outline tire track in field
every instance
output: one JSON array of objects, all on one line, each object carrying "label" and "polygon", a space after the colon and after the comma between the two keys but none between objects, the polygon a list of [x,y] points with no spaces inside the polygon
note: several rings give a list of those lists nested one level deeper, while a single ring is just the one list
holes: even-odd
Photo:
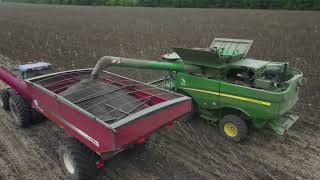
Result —
[{"label": "tire track in field", "polygon": [[[224,142],[225,145],[219,144],[217,137],[209,138],[202,138],[211,135],[215,136],[215,133],[209,132],[208,127],[203,128],[206,130],[197,129],[198,136],[195,137],[204,139],[203,144],[208,145],[211,143],[217,146],[221,145],[222,149],[229,150],[235,154],[235,156],[240,158],[245,166],[250,167],[252,163],[257,165],[262,164],[268,171],[273,172],[272,175],[276,175],[278,177],[286,178],[300,178],[304,179],[309,177],[316,179],[320,177],[320,154],[319,141],[318,139],[320,130],[317,126],[313,126],[314,123],[318,124],[317,120],[320,113],[316,112],[310,113],[311,117],[301,112],[301,118],[289,132],[288,136],[281,137],[275,136],[271,133],[267,131],[254,132],[251,136],[248,141],[240,144],[235,144],[227,142]],[[221,156],[229,154],[227,152],[221,152]],[[305,112],[310,112],[311,110],[307,108]],[[211,129],[211,131],[218,131],[215,129]],[[309,124],[304,122],[306,121],[311,123]],[[309,130],[309,134],[305,132]],[[214,152],[218,154],[220,152]]]},{"label": "tire track in field", "polygon": [[[192,164],[201,169],[203,175],[204,173],[207,179],[226,178],[235,178],[254,179],[257,172],[253,171],[247,167],[241,164],[241,160],[234,160],[234,154],[230,153],[230,154],[227,153],[218,146],[213,146],[216,145],[212,143],[206,144],[198,137],[194,137],[191,139],[182,131],[178,130],[173,132],[175,135],[170,135],[164,138],[170,139],[169,140],[168,144],[174,144],[172,150],[175,149],[176,156],[180,156],[187,164]],[[192,147],[198,147],[198,149],[192,149]],[[186,140],[181,141],[182,137]],[[187,157],[194,157],[192,158],[185,158]],[[172,139],[173,136],[176,139]],[[194,159],[197,158],[197,160]]]},{"label": "tire track in field", "polygon": [[[215,137],[210,137],[210,134],[203,132],[198,128],[196,133],[191,131],[187,128],[182,126],[182,130],[178,128],[171,134],[165,134],[165,138],[170,140],[169,144],[176,144],[175,148],[180,150],[176,152],[176,154],[191,150],[195,157],[201,153],[210,155],[206,158],[202,159],[202,163],[210,162],[208,159],[216,166],[215,170],[217,174],[226,174],[229,172],[233,172],[238,173],[236,177],[249,178],[259,178],[264,177],[267,179],[284,179],[313,177],[314,178],[319,177],[319,167],[314,165],[320,161],[319,156],[319,148],[315,147],[303,138],[295,139],[293,135],[289,134],[288,137],[284,138],[271,135],[269,132],[257,132],[253,133],[251,138],[247,142],[239,144],[230,143],[220,139],[219,135],[215,133],[211,133]],[[196,138],[203,145],[203,149],[197,152],[191,149],[198,145],[193,143]],[[187,137],[189,133],[193,137]],[[211,129],[211,131],[218,131],[215,129]],[[171,137],[175,137],[174,141]],[[187,133],[182,132],[187,130]],[[228,171],[223,171],[224,168]]]},{"label": "tire track in field", "polygon": [[205,163],[204,164],[201,160],[201,155],[198,154],[197,151],[192,151],[190,147],[187,145],[181,142],[181,139],[177,139],[170,137],[172,136],[163,135],[163,137],[167,140],[164,140],[166,149],[170,152],[171,156],[175,158],[178,161],[182,162],[186,166],[196,172],[197,172],[207,179],[212,179],[221,178],[221,173],[217,173],[212,171],[211,167],[212,163],[213,163],[217,164],[211,160],[209,160]]},{"label": "tire track in field", "polygon": [[17,168],[10,158],[7,155],[7,150],[5,146],[6,145],[1,142],[0,143],[0,179],[18,179],[19,170]]},{"label": "tire track in field", "polygon": [[112,159],[106,162],[106,167],[102,171],[100,175],[101,179],[147,179],[173,179],[177,180],[194,179],[206,179],[200,172],[194,170],[177,160],[175,156],[172,156],[172,154],[168,148],[164,148],[161,143],[154,143],[153,141],[148,144],[146,151],[142,152],[131,150],[125,151],[119,154]]},{"label": "tire track in field", "polygon": [[[52,151],[52,149],[46,149],[46,147],[40,147],[38,143],[41,143],[35,133],[40,133],[38,127],[31,127],[27,129],[19,129],[14,126],[11,122],[11,118],[7,113],[2,110],[0,110],[1,119],[0,124],[0,143],[5,150],[4,156],[9,160],[13,168],[15,173],[19,179],[34,179],[32,180],[42,179],[46,176],[46,179],[63,179],[65,178],[57,164],[58,162],[47,155],[48,152]],[[50,132],[46,129],[44,134],[47,139],[50,139]]]},{"label": "tire track in field", "polygon": [[[39,165],[39,164],[32,159],[30,157],[28,154],[28,150],[25,146],[23,140],[17,137],[15,132],[10,131],[1,121],[0,136],[0,142],[4,147],[6,150],[6,158],[7,158],[12,162],[11,165],[16,168],[15,169],[15,173],[17,173],[20,178],[25,179],[34,179],[34,173],[37,169]],[[2,119],[4,119],[3,117],[2,115]]]}]

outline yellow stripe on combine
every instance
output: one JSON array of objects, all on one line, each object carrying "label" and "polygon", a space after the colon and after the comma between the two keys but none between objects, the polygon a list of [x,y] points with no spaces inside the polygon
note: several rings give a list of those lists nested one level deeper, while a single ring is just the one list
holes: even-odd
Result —
[{"label": "yellow stripe on combine", "polygon": [[195,91],[205,93],[214,95],[218,96],[227,97],[232,99],[236,99],[239,100],[253,103],[266,106],[271,106],[271,103],[269,102],[262,101],[254,99],[238,96],[222,93],[210,91],[203,90],[199,89],[187,88],[183,88],[183,89]]}]

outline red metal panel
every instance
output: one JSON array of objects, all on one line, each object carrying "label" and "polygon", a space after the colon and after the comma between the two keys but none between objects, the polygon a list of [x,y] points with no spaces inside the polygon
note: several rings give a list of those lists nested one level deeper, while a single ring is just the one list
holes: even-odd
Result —
[{"label": "red metal panel", "polygon": [[0,65],[0,80],[4,82],[20,94],[29,99],[31,98],[31,95],[28,89],[28,87],[26,83],[21,79],[16,76]]},{"label": "red metal panel", "polygon": [[116,140],[116,144],[117,148],[121,148],[137,140],[141,137],[145,137],[149,135],[161,127],[173,121],[191,110],[191,103],[190,101],[186,101],[166,108],[157,112],[155,112],[147,116],[142,119],[136,120],[130,123],[118,128],[116,134],[115,132]]},{"label": "red metal panel", "polygon": [[99,153],[105,152],[112,151],[114,147],[113,146],[113,131],[107,127],[100,123],[90,118],[86,115],[67,104],[56,99],[55,97],[51,96],[34,86],[29,85],[32,92],[32,106],[51,120],[58,124],[62,128],[70,135],[76,138],[92,150]]},{"label": "red metal panel", "polygon": [[[116,126],[111,126],[97,121],[86,112],[79,107],[61,98],[51,91],[51,90],[62,87],[72,82],[66,80],[66,79],[62,73],[59,77],[63,77],[52,83],[49,89],[45,89],[38,86],[27,83],[32,95],[32,104],[34,108],[41,112],[50,119],[55,122],[69,134],[74,137],[94,151],[99,153],[103,153],[120,150],[130,143],[135,143],[139,138],[146,137],[158,129],[186,113],[191,109],[191,103],[189,100],[181,101],[166,107],[158,106],[161,108],[146,114],[142,117],[138,119],[128,121],[127,124]],[[170,93],[170,92],[152,87],[148,90],[148,85],[111,74],[106,73],[104,74],[113,80],[104,79],[104,81],[121,86],[125,86],[125,84],[136,84],[133,87],[129,86],[125,89],[138,99],[151,96],[153,100],[150,100],[149,105],[154,105],[181,97],[180,95]],[[112,129],[112,127],[118,127],[115,133]],[[67,75],[72,79],[72,76]]]}]

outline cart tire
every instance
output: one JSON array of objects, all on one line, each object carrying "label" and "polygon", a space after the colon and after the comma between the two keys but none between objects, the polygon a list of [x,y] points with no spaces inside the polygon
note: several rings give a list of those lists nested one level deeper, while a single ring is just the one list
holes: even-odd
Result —
[{"label": "cart tire", "polygon": [[9,99],[10,95],[8,90],[6,88],[5,90],[1,90],[0,93],[0,104],[3,109],[7,111],[10,110],[9,101]]},{"label": "cart tire", "polygon": [[231,115],[227,115],[222,118],[219,123],[219,130],[222,135],[223,136],[228,139],[234,142],[240,142],[244,140],[248,137],[248,127],[246,121],[242,118],[241,117],[236,115],[230,114]]},{"label": "cart tire", "polygon": [[64,144],[59,147],[59,154],[60,160],[63,166],[65,171],[71,179],[76,180],[87,180],[96,179],[97,173],[98,172],[97,163],[99,160],[98,156],[93,152],[74,138],[70,138],[72,139],[67,140]]},{"label": "cart tire", "polygon": [[13,116],[14,123],[19,127],[23,128],[28,126],[30,124],[32,116],[31,109],[31,107],[29,103],[23,96],[16,94],[12,94],[9,99],[9,104],[12,116]]},{"label": "cart tire", "polygon": [[147,139],[144,143],[140,144],[133,144],[129,145],[126,151],[131,152],[129,153],[134,153],[141,154],[147,151],[148,147],[149,139]]},{"label": "cart tire", "polygon": [[38,123],[42,122],[46,120],[46,117],[41,113],[34,109],[32,109],[32,123]]}]

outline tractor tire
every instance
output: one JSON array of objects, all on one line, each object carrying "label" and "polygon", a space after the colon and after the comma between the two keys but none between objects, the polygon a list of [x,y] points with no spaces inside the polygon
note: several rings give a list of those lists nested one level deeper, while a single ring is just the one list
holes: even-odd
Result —
[{"label": "tractor tire", "polygon": [[70,179],[75,180],[89,180],[96,179],[97,173],[98,171],[97,164],[99,160],[99,157],[93,152],[74,138],[71,138],[64,143],[64,144],[59,147],[59,154],[60,160],[63,166],[65,171],[70,178]]},{"label": "tractor tire", "polygon": [[14,94],[10,96],[9,100],[9,104],[11,112],[14,122],[18,127],[22,128],[26,127],[31,124],[32,115],[31,110],[32,108],[28,101],[22,96],[17,94]]},{"label": "tractor tire", "polygon": [[245,120],[239,116],[237,115],[230,114],[225,116],[219,121],[219,130],[222,136],[234,142],[240,142],[244,140],[248,137],[248,126]]},{"label": "tractor tire", "polygon": [[3,109],[7,111],[10,110],[9,101],[9,99],[10,95],[8,90],[6,89],[2,90],[0,92],[0,104]]}]

